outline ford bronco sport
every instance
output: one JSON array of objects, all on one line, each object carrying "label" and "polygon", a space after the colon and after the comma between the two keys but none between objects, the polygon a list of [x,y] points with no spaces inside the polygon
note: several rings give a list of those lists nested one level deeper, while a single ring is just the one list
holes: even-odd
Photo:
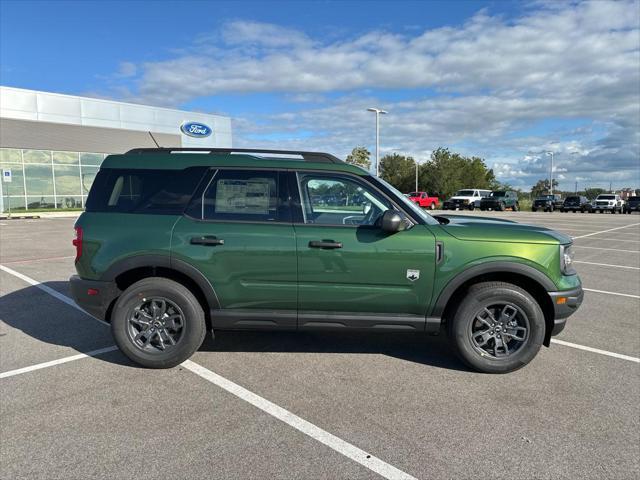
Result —
[{"label": "ford bronco sport", "polygon": [[458,356],[471,367],[481,372],[504,373],[524,366],[563,329],[567,318],[580,306],[583,296],[580,280],[573,268],[571,238],[547,228],[500,220],[451,215],[431,216],[387,183],[326,153],[225,149],[208,149],[197,153],[190,149],[138,149],[105,158],[92,186],[84,211],[75,224],[76,271],[70,286],[76,302],[88,312],[110,323],[118,348],[135,363],[151,368],[168,368],[185,361],[201,346],[207,330],[244,329],[318,330],[439,333],[444,327]]}]

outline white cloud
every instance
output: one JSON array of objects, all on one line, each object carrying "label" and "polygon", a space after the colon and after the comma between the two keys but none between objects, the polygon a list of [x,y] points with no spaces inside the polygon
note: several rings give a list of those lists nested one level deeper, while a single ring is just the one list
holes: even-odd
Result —
[{"label": "white cloud", "polygon": [[[525,186],[545,173],[548,158],[536,159],[535,154],[551,149],[557,152],[557,159],[568,181],[576,176],[591,179],[614,174],[623,181],[639,182],[640,134],[640,3],[635,0],[615,2],[541,3],[521,17],[507,20],[482,11],[463,24],[422,31],[404,29],[402,34],[377,30],[352,38],[329,41],[277,25],[240,20],[226,23],[212,35],[199,37],[192,47],[168,60],[121,67],[121,73],[136,75],[132,95],[141,102],[173,106],[202,97],[238,93],[277,92],[290,102],[304,102],[305,108],[236,121],[236,139],[241,143],[267,142],[277,134],[277,147],[317,147],[344,155],[355,145],[372,142],[371,115],[363,110],[373,102],[381,103],[391,114],[383,118],[383,144],[386,151],[399,150],[422,158],[439,145],[455,145],[469,153],[484,155],[502,178]],[[384,103],[385,89],[417,91],[412,99]],[[539,125],[551,119],[559,122],[573,120],[583,123],[571,133]],[[313,133],[311,137],[299,135],[301,131]],[[322,95],[333,92],[333,101]]]}]

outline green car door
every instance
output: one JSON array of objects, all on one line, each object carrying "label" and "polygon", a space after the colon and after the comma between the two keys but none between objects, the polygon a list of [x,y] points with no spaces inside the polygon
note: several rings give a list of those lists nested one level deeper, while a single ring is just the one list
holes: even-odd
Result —
[{"label": "green car door", "polygon": [[220,305],[212,315],[214,327],[223,328],[296,328],[297,276],[296,247],[288,204],[287,182],[282,180],[287,173],[266,170],[220,169],[211,173],[185,215],[178,220],[173,230],[171,251],[172,261],[184,261],[198,269],[211,283]]},{"label": "green car door", "polygon": [[391,234],[383,231],[379,226],[381,216],[388,209],[401,210],[385,194],[356,175],[300,171],[291,179],[290,187],[299,197],[299,209],[294,214],[298,269],[298,328],[358,328],[420,330],[425,328],[425,318],[432,292],[435,263],[435,237],[426,225],[412,224],[406,219],[408,229]]}]

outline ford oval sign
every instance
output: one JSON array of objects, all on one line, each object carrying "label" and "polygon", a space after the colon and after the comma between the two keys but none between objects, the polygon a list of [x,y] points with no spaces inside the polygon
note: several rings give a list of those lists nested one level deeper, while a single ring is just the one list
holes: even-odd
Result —
[{"label": "ford oval sign", "polygon": [[207,137],[211,135],[212,129],[207,125],[195,122],[189,122],[183,124],[180,128],[183,133],[189,136],[198,138],[201,137]]}]

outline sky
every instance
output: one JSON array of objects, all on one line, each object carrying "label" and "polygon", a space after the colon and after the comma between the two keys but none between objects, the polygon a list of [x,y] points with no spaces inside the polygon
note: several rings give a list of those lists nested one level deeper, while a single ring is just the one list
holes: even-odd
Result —
[{"label": "sky", "polygon": [[549,152],[554,152],[555,176],[564,190],[589,187],[640,187],[640,0],[608,1],[330,1],[243,1],[237,2],[105,1],[39,2],[0,0],[0,85],[104,98],[232,116],[234,146],[327,151],[344,157],[357,145],[375,151],[375,117],[366,108],[376,106],[390,112],[380,118],[380,154],[402,153],[424,162],[437,147],[484,158],[499,180],[525,190],[549,174]]}]

